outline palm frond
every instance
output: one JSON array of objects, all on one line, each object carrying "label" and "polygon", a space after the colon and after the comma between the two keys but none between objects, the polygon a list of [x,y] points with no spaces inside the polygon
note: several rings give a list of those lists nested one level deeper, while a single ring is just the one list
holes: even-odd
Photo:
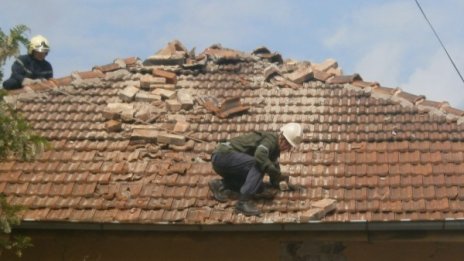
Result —
[{"label": "palm frond", "polygon": [[10,34],[9,38],[11,38],[13,42],[19,42],[26,46],[29,44],[29,41],[26,36],[25,38],[25,33],[30,31],[29,27],[25,26],[27,25],[19,24],[21,25],[17,25],[11,29],[10,30]]},{"label": "palm frond", "polygon": [[9,57],[13,57],[18,55],[20,50],[20,44],[23,44],[27,48],[29,41],[25,35],[30,29],[26,26],[21,24],[13,27],[10,31],[10,35],[6,35],[0,28],[0,68]]}]

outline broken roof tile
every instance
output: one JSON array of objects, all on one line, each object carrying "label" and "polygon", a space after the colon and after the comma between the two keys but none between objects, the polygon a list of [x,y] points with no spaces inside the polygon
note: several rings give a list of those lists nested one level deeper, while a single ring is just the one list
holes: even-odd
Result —
[{"label": "broken roof tile", "polygon": [[221,105],[217,114],[218,116],[222,118],[226,118],[230,116],[235,114],[244,112],[249,110],[249,106],[244,106],[241,104],[240,97],[234,97],[232,98],[226,99]]},{"label": "broken roof tile", "polygon": [[110,63],[112,64],[108,64],[100,66],[95,66],[91,69],[93,70],[97,70],[101,72],[105,73],[117,70],[124,68],[125,68],[125,63],[123,67],[121,63]]},{"label": "broken roof tile", "polygon": [[375,82],[368,82],[361,80],[356,80],[352,82],[352,85],[362,88],[373,87],[378,87],[380,86],[379,83]]},{"label": "broken roof tile", "polygon": [[407,100],[413,104],[417,104],[417,103],[422,101],[425,100],[425,96],[421,95],[416,95],[412,94],[402,91],[398,93],[397,92],[396,96],[399,97],[403,98]]},{"label": "broken roof tile", "polygon": [[272,63],[279,63],[279,64],[283,63],[283,59],[281,55],[278,53],[271,53],[271,52],[268,48],[263,46],[263,47],[256,48],[251,54],[258,56],[259,58],[267,60]]},{"label": "broken roof tile", "polygon": [[166,83],[171,84],[176,84],[177,82],[177,78],[176,73],[175,73],[157,68],[154,68],[152,72],[152,75],[166,79]]},{"label": "broken roof tile", "polygon": [[224,48],[220,45],[213,45],[206,49],[199,55],[205,55],[212,58],[214,60],[219,63],[221,63],[225,61],[239,61],[243,59],[247,56],[246,54],[239,51],[234,50],[226,48]]},{"label": "broken roof tile", "polygon": [[464,116],[464,110],[462,110],[448,106],[444,106],[443,105],[442,110],[448,113],[453,114],[457,116]]},{"label": "broken roof tile", "polygon": [[311,66],[312,68],[319,71],[326,72],[330,69],[333,68],[337,68],[338,66],[338,65],[337,61],[331,58],[330,59],[326,59],[326,60],[319,64],[315,63],[312,63]]},{"label": "broken roof tile", "polygon": [[75,78],[76,78],[84,80],[88,79],[99,78],[103,78],[104,76],[104,75],[101,71],[96,69],[97,70],[79,72],[76,72],[71,75]]},{"label": "broken roof tile", "polygon": [[388,95],[394,95],[396,93],[400,91],[400,89],[398,88],[393,88],[381,86],[374,86],[376,87],[371,90],[374,92],[375,92]]},{"label": "broken roof tile", "polygon": [[177,40],[175,40],[168,43],[164,48],[160,50],[154,55],[147,58],[143,63],[145,66],[152,65],[180,65],[184,63],[187,57],[188,53],[187,49]]},{"label": "broken roof tile", "polygon": [[30,85],[26,86],[27,87],[31,89],[29,90],[36,91],[40,91],[49,90],[55,88],[56,86],[55,82],[52,80],[44,80],[44,81]]},{"label": "broken roof tile", "polygon": [[335,84],[339,84],[352,83],[356,81],[362,81],[362,79],[360,75],[358,74],[354,74],[352,75],[348,75],[336,76],[327,80],[328,83]]},{"label": "broken roof tile", "polygon": [[71,84],[72,80],[73,80],[71,76],[71,75],[63,77],[59,78],[55,78],[51,80],[57,85],[55,86],[63,86]]},{"label": "broken roof tile", "polygon": [[290,80],[298,84],[300,84],[307,81],[312,79],[314,77],[314,73],[310,66],[306,66],[308,67],[302,67],[295,71],[285,76]]},{"label": "broken roof tile", "polygon": [[121,64],[122,61],[126,66],[130,67],[133,66],[134,66],[141,60],[137,57],[136,57],[132,56],[134,57],[129,57],[122,59],[117,59],[113,62],[116,63]]},{"label": "broken roof tile", "polygon": [[326,82],[329,78],[333,76],[333,75],[330,74],[326,72],[314,69],[313,68],[313,73],[314,79],[324,82]]}]

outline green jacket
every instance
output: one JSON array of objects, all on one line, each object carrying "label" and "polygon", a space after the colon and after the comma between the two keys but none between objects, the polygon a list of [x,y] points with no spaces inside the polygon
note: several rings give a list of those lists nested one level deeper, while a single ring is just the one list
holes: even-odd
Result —
[{"label": "green jacket", "polygon": [[214,152],[222,152],[235,151],[245,153],[255,157],[258,168],[263,172],[269,174],[271,180],[277,179],[281,175],[279,163],[276,161],[280,155],[280,151],[278,141],[278,137],[276,133],[255,131],[251,133],[233,138],[228,143],[220,143]]}]

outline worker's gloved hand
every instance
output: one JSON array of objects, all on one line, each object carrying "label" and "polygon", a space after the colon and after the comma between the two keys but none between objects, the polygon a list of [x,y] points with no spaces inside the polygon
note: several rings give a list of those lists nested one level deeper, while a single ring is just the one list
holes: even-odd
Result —
[{"label": "worker's gloved hand", "polygon": [[22,82],[22,86],[32,85],[35,84],[40,83],[44,80],[40,79],[36,79],[24,78]]},{"label": "worker's gloved hand", "polygon": [[289,176],[283,175],[280,175],[276,176],[270,177],[270,182],[272,186],[273,187],[278,189],[280,188],[279,186],[280,182],[285,181],[287,184],[289,181]]}]

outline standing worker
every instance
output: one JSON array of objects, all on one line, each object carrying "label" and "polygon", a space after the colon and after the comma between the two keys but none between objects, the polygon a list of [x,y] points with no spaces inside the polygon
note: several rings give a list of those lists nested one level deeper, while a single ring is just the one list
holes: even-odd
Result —
[{"label": "standing worker", "polygon": [[288,176],[282,175],[278,161],[281,152],[288,151],[293,147],[298,146],[302,140],[303,129],[299,123],[289,123],[280,128],[280,133],[264,132],[255,131],[249,134],[233,138],[227,142],[218,144],[212,155],[212,166],[216,173],[220,175],[223,179],[216,179],[209,182],[209,186],[215,199],[221,202],[225,202],[229,199],[226,190],[234,190],[240,192],[240,197],[235,207],[236,212],[250,216],[254,215],[258,217],[261,213],[250,199],[255,195],[264,189],[263,183],[263,179],[265,172],[269,175],[272,186],[278,188],[281,181],[288,182]]},{"label": "standing worker", "polygon": [[45,59],[50,50],[50,46],[48,41],[45,37],[38,35],[31,38],[28,47],[28,54],[19,56],[13,64],[12,67],[12,73],[9,79],[3,82],[3,88],[8,89],[15,89],[20,88],[23,86],[41,82],[45,79],[47,80],[53,77],[53,70],[51,64],[47,61]]}]

